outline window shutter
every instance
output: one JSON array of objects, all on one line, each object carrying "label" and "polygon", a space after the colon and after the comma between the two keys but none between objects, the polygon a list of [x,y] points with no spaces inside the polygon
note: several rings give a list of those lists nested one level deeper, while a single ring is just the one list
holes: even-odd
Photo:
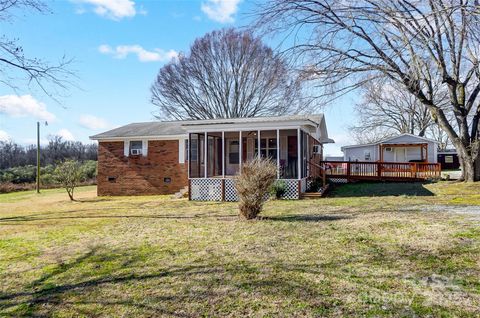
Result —
[{"label": "window shutter", "polygon": [[124,156],[129,156],[129,142],[128,140],[124,140]]},{"label": "window shutter", "polygon": [[179,163],[185,163],[185,139],[182,138],[178,140],[178,159]]},{"label": "window shutter", "polygon": [[148,154],[148,140],[142,140],[142,154],[143,156],[147,156]]}]

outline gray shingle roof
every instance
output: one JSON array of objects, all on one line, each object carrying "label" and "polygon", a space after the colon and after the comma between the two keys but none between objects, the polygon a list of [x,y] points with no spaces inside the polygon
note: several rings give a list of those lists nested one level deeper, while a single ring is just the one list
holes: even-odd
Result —
[{"label": "gray shingle roof", "polygon": [[150,137],[155,137],[179,135],[186,134],[187,128],[199,125],[228,124],[257,123],[300,121],[309,121],[315,124],[320,124],[323,118],[323,114],[316,114],[314,115],[299,115],[279,116],[265,117],[243,118],[218,119],[198,120],[172,121],[163,121],[149,122],[133,123],[91,136],[90,139],[96,140],[114,138]]},{"label": "gray shingle roof", "polygon": [[151,122],[133,123],[123,126],[101,133],[94,135],[89,138],[94,140],[112,138],[127,137],[139,137],[158,136],[162,136],[181,135],[186,133],[186,132],[182,125],[178,122],[162,122]]}]

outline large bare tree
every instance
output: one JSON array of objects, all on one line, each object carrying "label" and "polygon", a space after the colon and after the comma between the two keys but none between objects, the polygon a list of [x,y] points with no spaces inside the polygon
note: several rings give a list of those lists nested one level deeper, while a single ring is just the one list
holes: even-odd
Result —
[{"label": "large bare tree", "polygon": [[247,117],[297,112],[299,103],[300,86],[294,78],[285,61],[249,32],[242,32],[232,29],[224,29],[209,33],[202,37],[195,40],[188,53],[180,56],[161,68],[151,88],[152,98],[152,103],[160,108],[158,118],[191,119],[201,119]]},{"label": "large bare tree", "polygon": [[[445,139],[445,134],[439,132],[438,126],[434,122],[427,106],[420,102],[416,96],[405,90],[403,86],[398,83],[387,78],[379,78],[368,82],[363,85],[360,90],[361,94],[361,100],[355,106],[355,111],[356,123],[350,128],[356,140],[362,142],[375,142],[402,133],[407,133],[423,137],[428,137],[436,140],[441,144],[440,148],[445,148],[449,141]],[[445,109],[448,104],[448,93],[435,92],[435,96],[442,97],[434,103]],[[449,120],[454,119],[450,115]],[[437,89],[440,85],[433,88]],[[446,114],[450,114],[445,110]]]},{"label": "large bare tree", "polygon": [[[72,59],[69,59],[64,56],[56,63],[50,63],[38,57],[27,56],[18,38],[12,38],[0,33],[0,84],[10,88],[16,91],[27,87],[31,89],[39,89],[44,93],[53,99],[58,101],[58,97],[65,92],[68,87],[75,84],[71,80],[75,77],[73,72],[69,68],[72,63]],[[48,13],[49,9],[45,2],[37,0],[0,0],[0,23],[6,23],[11,21],[18,14],[22,14],[28,10],[40,13]]]},{"label": "large bare tree", "polygon": [[[272,0],[265,3],[260,10],[259,25],[268,31],[286,31],[297,36],[291,51],[308,64],[306,70],[321,88],[328,88],[325,92],[339,94],[358,88],[375,77],[387,77],[401,85],[427,107],[433,119],[446,133],[457,150],[463,169],[463,178],[468,181],[480,180],[480,152],[479,127],[480,111],[478,95],[480,91],[479,45],[480,29],[480,7],[477,0],[356,0],[346,1],[324,0]],[[436,103],[434,83],[440,83],[450,96],[447,110]],[[446,111],[454,114],[454,122],[449,121]]]}]

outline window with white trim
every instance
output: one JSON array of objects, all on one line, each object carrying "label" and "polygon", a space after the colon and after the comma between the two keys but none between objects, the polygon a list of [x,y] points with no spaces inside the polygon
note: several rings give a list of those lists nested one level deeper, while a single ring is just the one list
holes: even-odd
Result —
[{"label": "window with white trim", "polygon": [[129,154],[132,155],[142,155],[143,151],[143,143],[141,140],[137,141],[132,140],[129,144]]},{"label": "window with white trim", "polygon": [[364,160],[366,161],[370,161],[371,159],[371,154],[369,150],[365,150],[364,153]]}]

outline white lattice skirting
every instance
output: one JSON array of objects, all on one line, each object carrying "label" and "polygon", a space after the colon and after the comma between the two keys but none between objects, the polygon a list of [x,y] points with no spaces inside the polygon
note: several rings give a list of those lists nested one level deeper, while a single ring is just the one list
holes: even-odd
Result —
[{"label": "white lattice skirting", "polygon": [[190,179],[190,192],[191,192],[190,196],[191,200],[206,201],[222,201],[222,179],[217,179],[200,178],[198,179]]},{"label": "white lattice skirting", "polygon": [[294,179],[278,179],[286,183],[286,189],[285,193],[282,198],[285,199],[299,199],[299,194],[298,180]]},{"label": "white lattice skirting", "polygon": [[334,183],[347,183],[347,179],[345,178],[328,178],[329,182]]},{"label": "white lattice skirting", "polygon": [[233,179],[225,179],[225,201],[234,202],[238,201],[238,195],[237,191],[235,187],[235,180]]},{"label": "white lattice skirting", "polygon": [[[222,179],[216,178],[199,178],[197,179],[190,179],[190,196],[191,200],[202,201],[222,201]],[[299,180],[293,179],[279,179],[287,184],[285,194],[281,197],[284,199],[299,199],[298,184]],[[238,201],[238,194],[235,188],[235,179],[224,179],[224,200],[226,201],[233,202]],[[306,191],[307,181],[306,179],[301,179],[301,189],[304,193]]]}]

